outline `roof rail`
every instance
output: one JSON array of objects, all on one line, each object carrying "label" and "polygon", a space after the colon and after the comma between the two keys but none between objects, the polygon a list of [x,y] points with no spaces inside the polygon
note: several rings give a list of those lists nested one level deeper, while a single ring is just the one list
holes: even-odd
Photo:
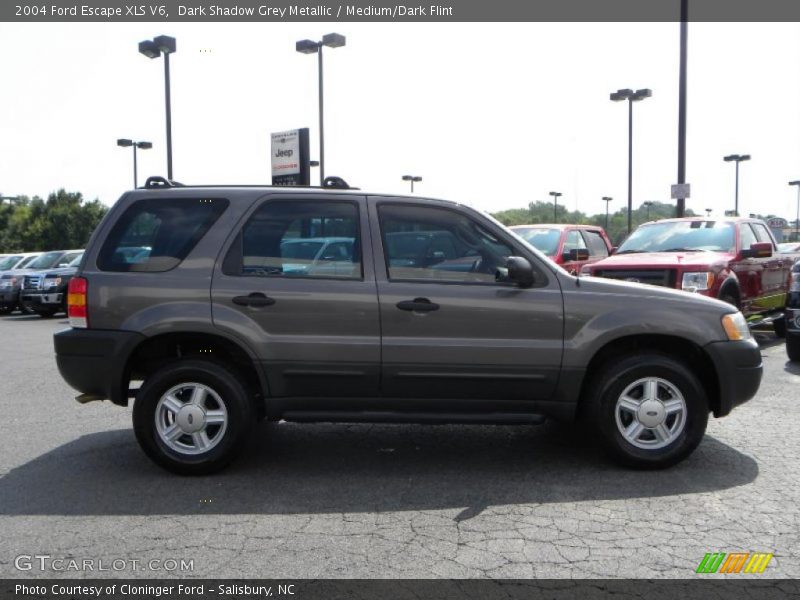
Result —
[{"label": "roof rail", "polygon": [[144,189],[155,189],[171,187],[185,187],[182,183],[170,180],[160,176],[152,176],[148,177],[144,185]]}]

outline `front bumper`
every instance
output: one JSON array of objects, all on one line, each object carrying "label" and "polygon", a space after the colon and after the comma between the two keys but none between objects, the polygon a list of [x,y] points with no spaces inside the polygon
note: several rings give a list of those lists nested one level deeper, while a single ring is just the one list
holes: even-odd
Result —
[{"label": "front bumper", "polygon": [[753,398],[758,391],[763,372],[760,348],[753,339],[744,341],[732,341],[716,342],[706,345],[705,349],[714,363],[719,385],[719,401],[713,412],[715,417],[721,417],[730,413],[733,408]]},{"label": "front bumper", "polygon": [[57,365],[61,375],[70,386],[84,394],[89,394],[109,399],[115,404],[127,405],[128,393],[125,369],[129,357],[136,346],[146,338],[142,335],[134,332],[79,329],[69,329],[54,334],[54,341]]},{"label": "front bumper", "polygon": [[55,292],[49,293],[39,292],[41,293],[22,293],[22,304],[31,308],[42,307],[54,308],[62,305],[64,300],[64,294]]}]

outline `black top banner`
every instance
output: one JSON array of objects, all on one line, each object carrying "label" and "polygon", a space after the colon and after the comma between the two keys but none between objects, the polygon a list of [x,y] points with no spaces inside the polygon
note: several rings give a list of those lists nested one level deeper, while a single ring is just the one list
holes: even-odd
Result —
[{"label": "black top banner", "polygon": [[[319,0],[306,3],[277,0],[129,0],[3,0],[0,4],[0,21],[13,22],[342,22],[637,22],[681,21],[681,0],[440,0],[402,3],[382,0]],[[761,22],[800,21],[800,3],[793,0],[686,0],[688,7],[688,20],[699,22]]]}]

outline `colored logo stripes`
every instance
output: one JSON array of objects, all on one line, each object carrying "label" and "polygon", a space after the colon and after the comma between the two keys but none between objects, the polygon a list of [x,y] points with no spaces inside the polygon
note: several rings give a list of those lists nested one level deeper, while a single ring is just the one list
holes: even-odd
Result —
[{"label": "colored logo stripes", "polygon": [[706,553],[696,570],[696,573],[710,574],[717,573],[739,573],[758,574],[763,573],[773,556],[773,553]]}]

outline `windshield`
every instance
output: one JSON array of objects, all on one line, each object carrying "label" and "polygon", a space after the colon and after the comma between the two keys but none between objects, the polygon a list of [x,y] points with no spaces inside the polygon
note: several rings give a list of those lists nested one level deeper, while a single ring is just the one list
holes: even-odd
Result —
[{"label": "windshield", "polygon": [[10,256],[0,260],[0,271],[7,270],[11,269],[22,257],[17,255],[13,256]]},{"label": "windshield", "polygon": [[43,254],[38,258],[29,264],[26,268],[35,269],[47,269],[51,268],[57,263],[64,253],[60,251],[54,251]]},{"label": "windshield", "polygon": [[512,230],[523,239],[546,255],[553,256],[556,254],[560,237],[560,230],[556,229],[532,228],[516,228]]},{"label": "windshield", "polygon": [[620,247],[617,254],[646,252],[712,251],[719,252],[734,252],[735,248],[734,226],[732,222],[698,221],[683,221],[663,222],[640,226]]},{"label": "windshield", "polygon": [[306,260],[313,260],[317,255],[323,244],[322,242],[300,241],[295,242],[284,242],[281,246],[281,254],[283,258],[288,258]]}]

